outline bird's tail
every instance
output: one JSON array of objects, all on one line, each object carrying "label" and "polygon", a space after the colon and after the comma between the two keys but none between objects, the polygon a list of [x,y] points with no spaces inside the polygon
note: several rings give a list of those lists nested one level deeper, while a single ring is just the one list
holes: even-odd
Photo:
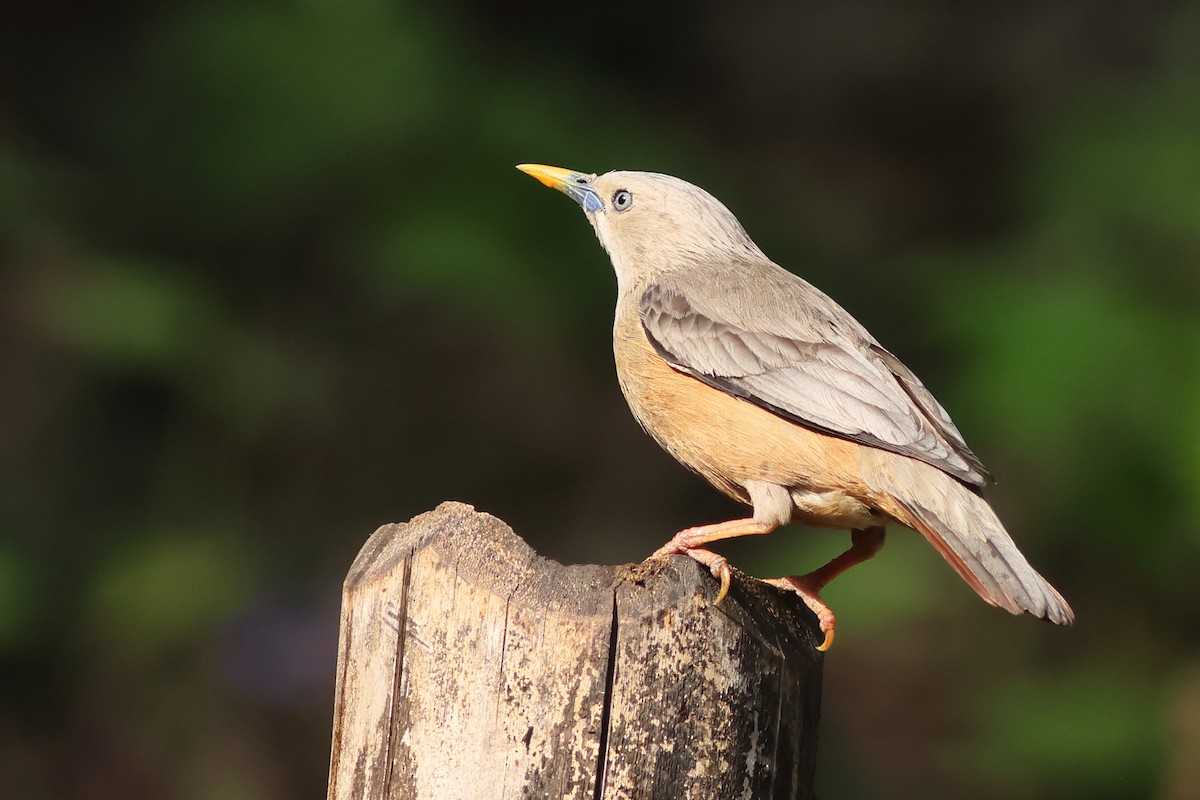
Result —
[{"label": "bird's tail", "polygon": [[873,457],[863,473],[884,511],[900,522],[920,532],[971,587],[985,600],[1014,614],[1025,612],[1061,625],[1071,625],[1075,615],[1061,594],[1033,568],[1019,550],[986,500],[958,480],[923,462],[888,454],[886,458]]}]

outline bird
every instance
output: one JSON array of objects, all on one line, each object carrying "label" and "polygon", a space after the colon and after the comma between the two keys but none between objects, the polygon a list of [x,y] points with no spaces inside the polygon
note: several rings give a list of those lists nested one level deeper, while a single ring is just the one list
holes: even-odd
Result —
[{"label": "bird", "polygon": [[767,257],[728,208],[706,190],[664,173],[619,170],[596,174],[538,164],[520,164],[518,169],[578,202],[613,266],[618,287],[612,340],[618,383],[635,419],[661,447],[724,494],[752,509],[747,517],[680,530],[652,556],[689,555],[720,580],[716,603],[726,597],[732,577],[728,560],[706,546],[721,539],[770,533],[788,522],[851,532],[851,547],[815,571],[767,581],[798,596],[815,615],[824,638],[818,650],[827,651],[834,641],[836,617],[819,593],[844,571],[875,556],[883,545],[887,525],[898,524],[919,532],[984,601],[1015,614],[1027,613],[1063,626],[1072,624],[1075,614],[1062,595],[1029,564],[982,493],[991,478],[947,413],[916,375],[827,294]]}]

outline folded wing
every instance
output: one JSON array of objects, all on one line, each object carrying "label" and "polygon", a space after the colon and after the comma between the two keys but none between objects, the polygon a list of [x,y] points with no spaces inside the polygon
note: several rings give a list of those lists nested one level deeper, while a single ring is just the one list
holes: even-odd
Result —
[{"label": "folded wing", "polygon": [[771,265],[767,293],[750,297],[745,286],[763,286],[760,263],[753,282],[744,279],[743,268],[735,263],[711,280],[681,282],[668,275],[646,288],[640,299],[641,321],[650,343],[674,368],[708,384],[812,429],[925,461],[973,487],[983,487],[990,476],[965,443],[947,413],[909,369],[876,342],[864,328],[830,298],[791,273]]}]

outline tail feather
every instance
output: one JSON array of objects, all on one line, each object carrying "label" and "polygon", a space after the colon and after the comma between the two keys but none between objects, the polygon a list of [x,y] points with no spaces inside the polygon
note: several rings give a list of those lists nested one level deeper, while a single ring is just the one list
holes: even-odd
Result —
[{"label": "tail feather", "polygon": [[877,474],[867,477],[874,491],[885,498],[884,510],[899,521],[921,533],[972,588],[985,600],[1014,614],[1025,612],[1061,625],[1070,625],[1074,619],[1073,611],[1060,593],[1032,567],[1017,547],[986,500],[954,478],[926,464],[908,459],[899,459],[889,454],[885,470],[872,470]]}]

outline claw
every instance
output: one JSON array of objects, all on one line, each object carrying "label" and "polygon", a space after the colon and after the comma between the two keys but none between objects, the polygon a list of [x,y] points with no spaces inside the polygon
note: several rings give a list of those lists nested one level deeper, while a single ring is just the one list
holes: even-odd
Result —
[{"label": "claw", "polygon": [[710,570],[714,576],[720,580],[720,587],[714,601],[714,605],[719,605],[727,595],[731,584],[731,571],[726,559],[721,558],[710,566]]},{"label": "claw", "polygon": [[768,579],[764,581],[787,591],[794,592],[817,617],[819,628],[824,635],[824,640],[816,649],[822,652],[828,651],[833,644],[836,619],[835,615],[821,599],[814,585],[810,575]]},{"label": "claw", "polygon": [[709,569],[710,573],[720,581],[720,586],[714,601],[714,605],[720,604],[726,597],[731,585],[731,569],[726,558],[712,551],[699,547],[680,547],[672,541],[654,553],[652,557],[661,555],[680,554],[686,555]]}]

